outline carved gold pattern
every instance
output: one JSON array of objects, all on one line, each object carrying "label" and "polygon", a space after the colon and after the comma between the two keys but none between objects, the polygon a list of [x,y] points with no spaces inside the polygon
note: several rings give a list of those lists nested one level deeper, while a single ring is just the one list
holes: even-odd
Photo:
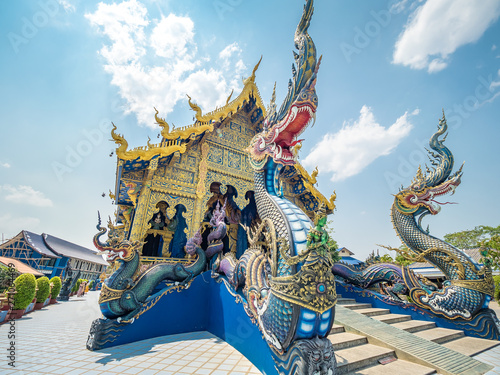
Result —
[{"label": "carved gold pattern", "polygon": [[305,190],[309,192],[318,200],[320,204],[322,203],[328,208],[328,213],[332,213],[335,209],[335,205],[336,195],[335,190],[330,197],[330,199],[328,199],[316,189],[315,185],[317,182],[316,176],[317,178],[318,171],[317,166],[311,175],[307,172],[303,166],[298,162],[294,166],[299,173],[300,173],[303,178],[303,182],[305,187]]},{"label": "carved gold pattern", "polygon": [[492,297],[494,296],[495,286],[492,274],[491,268],[486,266],[482,266],[484,267],[477,274],[484,274],[484,279],[476,280],[450,280],[451,284],[486,294]]},{"label": "carved gold pattern", "polygon": [[207,158],[209,150],[209,145],[206,143],[204,143],[201,148],[201,160],[199,168],[199,178],[196,191],[196,194],[198,198],[202,198],[206,191],[206,187],[205,189],[206,183],[205,183],[207,172]]},{"label": "carved gold pattern", "polygon": [[475,266],[470,260],[466,259],[467,265],[470,270],[476,274],[479,279],[473,280],[465,279],[465,265],[458,255],[446,249],[434,247],[417,254],[408,249],[398,249],[382,245],[378,245],[380,246],[396,252],[401,255],[407,260],[414,262],[423,262],[427,261],[426,256],[432,255],[433,258],[439,259],[446,263],[450,264],[457,269],[457,274],[459,278],[450,280],[451,285],[459,286],[468,289],[473,290],[493,296],[494,294],[494,284],[490,267],[483,266],[477,271]]},{"label": "carved gold pattern", "polygon": [[335,280],[328,262],[323,262],[319,256],[316,261],[304,265],[299,272],[291,276],[279,277],[275,277],[270,281],[272,292],[279,298],[288,302],[293,303],[321,314],[336,305],[337,300],[337,296],[335,288]]},{"label": "carved gold pattern", "polygon": [[144,223],[148,221],[150,217],[146,218],[146,212],[147,212],[151,194],[150,183],[146,183],[139,197],[137,205],[135,214],[133,220],[133,224],[130,233],[130,240],[139,240],[143,238],[145,230],[143,230]]},{"label": "carved gold pattern", "polygon": [[118,290],[110,288],[105,284],[103,284],[102,287],[101,292],[99,296],[98,303],[104,303],[112,300],[116,300],[120,298],[121,298],[122,294],[123,294],[124,290]]}]

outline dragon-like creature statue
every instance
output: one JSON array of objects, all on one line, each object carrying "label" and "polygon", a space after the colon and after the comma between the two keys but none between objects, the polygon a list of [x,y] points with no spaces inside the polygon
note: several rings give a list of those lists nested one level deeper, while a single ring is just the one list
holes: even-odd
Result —
[{"label": "dragon-like creature statue", "polygon": [[280,374],[334,374],[336,367],[332,344],[327,338],[334,320],[336,297],[334,276],[331,271],[332,264],[324,237],[326,233],[322,227],[326,222],[326,213],[323,209],[316,213],[315,228],[307,215],[293,203],[282,196],[280,186],[280,172],[283,166],[296,164],[296,160],[291,148],[299,143],[297,139],[310,123],[314,121],[318,101],[315,89],[317,73],[320,62],[316,58],[316,47],[307,32],[313,11],[313,0],[308,0],[295,33],[295,63],[292,67],[293,77],[288,86],[288,93],[279,111],[271,110],[264,119],[262,132],[255,135],[246,151],[254,171],[255,196],[258,213],[262,221],[261,225],[249,234],[249,249],[237,260],[230,252],[220,263],[219,270],[226,275],[228,283],[235,289],[242,287],[246,299],[245,308],[252,320],[257,323],[263,336],[272,350],[277,369]]},{"label": "dragon-like creature statue", "polygon": [[[443,112],[443,117],[440,119],[437,132],[432,136],[429,143],[431,150],[428,150],[433,166],[432,170],[428,168],[424,174],[420,167],[410,186],[396,194],[391,210],[391,218],[397,234],[409,251],[399,253],[413,261],[427,261],[443,272],[446,278],[441,289],[433,290],[426,287],[407,267],[403,267],[403,276],[411,298],[417,305],[447,319],[461,319],[470,321],[480,315],[484,315],[486,320],[490,320],[491,310],[487,309],[494,291],[491,268],[478,264],[465,253],[448,243],[429,234],[429,231],[422,228],[422,218],[429,214],[434,215],[440,212],[441,205],[448,203],[439,203],[438,198],[448,193],[453,193],[461,181],[462,167],[456,172],[452,173],[454,162],[453,154],[444,144],[448,129],[446,119]],[[498,328],[492,323],[491,330],[496,331],[494,335],[498,339]]]},{"label": "dragon-like creature statue", "polygon": [[197,243],[195,238],[191,239],[186,246],[186,251],[191,255],[196,254],[197,258],[192,264],[187,266],[179,263],[162,263],[156,264],[141,273],[139,252],[144,242],[136,241],[130,242],[113,236],[105,243],[100,242],[100,237],[106,233],[106,228],[101,227],[100,217],[97,227],[98,231],[93,241],[100,254],[105,255],[107,261],[111,263],[118,262],[119,266],[113,274],[105,280],[99,299],[99,304],[102,314],[108,319],[115,319],[119,322],[133,321],[134,317],[139,313],[147,299],[158,285],[163,281],[185,285],[205,269],[207,258],[205,253]]},{"label": "dragon-like creature statue", "polygon": [[371,263],[349,264],[341,260],[333,264],[332,271],[336,278],[361,288],[366,289],[378,286],[384,294],[393,300],[403,302],[399,295],[408,295],[408,290],[404,282],[401,266],[395,264],[378,262],[370,264]]},{"label": "dragon-like creature statue", "polygon": [[422,219],[427,215],[435,215],[440,212],[442,203],[438,201],[439,197],[449,193],[453,194],[461,182],[462,166],[457,172],[452,173],[454,162],[453,154],[444,144],[448,128],[444,113],[439,122],[438,129],[429,141],[429,155],[433,168],[427,168],[425,173],[419,168],[415,177],[409,187],[402,189],[395,196],[391,211],[391,218],[395,229],[404,246],[398,249],[383,246],[398,253],[411,262],[429,262],[444,273],[446,280],[441,288],[415,273],[408,267],[390,263],[370,262],[354,265],[338,262],[331,268],[337,278],[364,289],[376,286],[394,302],[404,303],[400,296],[405,295],[419,307],[431,314],[453,321],[462,328],[476,332],[479,336],[491,339],[500,339],[500,326],[497,317],[488,307],[494,291],[491,269],[487,264],[483,265],[478,264],[464,252],[448,243],[429,234],[429,230],[422,227]]}]

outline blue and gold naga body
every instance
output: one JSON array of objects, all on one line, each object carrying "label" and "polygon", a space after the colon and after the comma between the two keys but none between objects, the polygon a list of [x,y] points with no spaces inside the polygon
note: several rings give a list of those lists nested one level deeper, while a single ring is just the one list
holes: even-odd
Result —
[{"label": "blue and gold naga body", "polygon": [[[426,174],[419,169],[411,185],[396,194],[391,210],[391,217],[396,233],[409,250],[402,254],[413,261],[428,261],[443,272],[446,278],[442,288],[435,290],[427,288],[407,267],[403,268],[403,276],[411,298],[417,305],[447,319],[461,319],[470,321],[484,316],[484,320],[491,320],[491,311],[487,308],[494,291],[491,269],[487,266],[478,264],[464,252],[444,241],[430,235],[421,225],[423,216],[439,214],[442,204],[436,199],[448,193],[453,193],[461,181],[462,167],[456,172],[452,174],[454,159],[450,150],[443,144],[448,129],[444,113],[436,132],[431,138],[429,144],[431,149],[430,153],[434,166],[433,170],[427,169]],[[492,338],[499,339],[498,328],[493,321],[491,327]]]},{"label": "blue and gold naga body", "polygon": [[412,262],[429,262],[444,273],[446,279],[440,288],[414,273],[410,267],[377,263],[366,266],[353,267],[342,263],[336,264],[333,269],[335,275],[342,277],[346,282],[365,288],[381,283],[385,284],[389,282],[392,286],[384,290],[395,299],[399,301],[398,294],[406,294],[418,307],[437,316],[460,323],[463,327],[468,326],[483,337],[498,340],[500,329],[498,320],[488,306],[494,292],[494,286],[490,267],[476,262],[463,251],[440,239],[430,235],[428,230],[422,229],[422,220],[427,214],[435,215],[440,212],[442,203],[438,201],[439,197],[454,192],[461,182],[462,166],[457,172],[452,173],[454,162],[453,154],[444,144],[448,128],[444,114],[439,122],[438,129],[429,142],[429,157],[433,165],[432,169],[427,168],[426,173],[419,168],[411,184],[397,193],[391,208],[391,219],[397,234],[404,245],[404,250],[390,248]]},{"label": "blue and gold naga body", "polygon": [[327,338],[333,324],[336,300],[335,281],[331,271],[332,263],[327,242],[327,234],[322,228],[326,221],[326,213],[321,210],[316,214],[315,227],[307,215],[294,204],[282,196],[280,189],[280,172],[284,165],[294,165],[296,156],[291,148],[300,143],[297,139],[309,124],[314,121],[318,101],[315,90],[316,78],[320,62],[316,60],[315,45],[307,32],[313,11],[313,3],[308,0],[294,38],[296,48],[293,78],[289,83],[288,94],[278,112],[273,102],[263,124],[263,131],[255,135],[247,149],[250,162],[254,170],[255,197],[258,213],[262,221],[259,227],[249,234],[249,248],[238,260],[230,253],[220,262],[219,272],[224,273],[233,289],[242,288],[247,312],[251,319],[258,324],[264,338],[272,349],[279,374],[334,374],[336,365],[332,344]]}]

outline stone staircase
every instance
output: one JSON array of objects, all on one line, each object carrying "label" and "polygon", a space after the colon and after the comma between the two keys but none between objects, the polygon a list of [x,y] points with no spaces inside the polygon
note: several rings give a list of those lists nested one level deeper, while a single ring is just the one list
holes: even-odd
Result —
[{"label": "stone staircase", "polygon": [[[437,327],[433,322],[414,320],[409,315],[391,314],[389,309],[375,308],[366,303],[358,303],[353,299],[338,297],[337,304],[337,315],[341,321],[359,321],[360,329],[356,328],[356,324],[335,324],[332,329],[329,338],[333,345],[335,352],[339,374],[374,374],[393,375],[410,374],[414,375],[427,374],[441,373],[446,374],[484,374],[490,367],[468,357],[480,353],[500,344],[499,342],[465,336],[462,331]],[[374,332],[379,331],[379,335],[370,335],[370,326],[374,326]],[[406,341],[409,349],[403,348]],[[387,331],[385,339],[383,331]],[[398,346],[398,340],[403,343]],[[356,316],[353,312],[361,314]]]}]

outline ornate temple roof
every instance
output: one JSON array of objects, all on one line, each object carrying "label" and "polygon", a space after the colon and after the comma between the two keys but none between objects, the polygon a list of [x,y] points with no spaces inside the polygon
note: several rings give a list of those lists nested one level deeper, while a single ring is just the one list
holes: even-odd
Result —
[{"label": "ornate temple roof", "polygon": [[[117,145],[116,154],[118,159],[117,168],[117,179],[114,194],[110,195],[117,203],[134,206],[136,198],[142,186],[142,181],[124,181],[121,177],[124,172],[145,170],[151,163],[168,164],[173,156],[185,153],[190,146],[202,140],[206,133],[210,133],[217,129],[224,120],[231,117],[246,106],[251,108],[250,115],[252,123],[262,122],[266,115],[266,109],[255,81],[256,73],[261,61],[259,61],[254,68],[250,77],[243,80],[243,89],[237,97],[231,100],[232,94],[227,98],[225,105],[210,112],[203,114],[199,106],[194,103],[188,95],[188,101],[192,110],[196,112],[195,117],[196,121],[188,126],[172,129],[164,119],[158,116],[159,111],[155,108],[155,120],[161,129],[162,141],[157,144],[151,144],[149,139],[146,145],[129,150],[128,143],[123,135],[116,133],[116,127],[113,123],[111,135]],[[328,214],[332,214],[335,207],[335,193],[328,199],[315,188],[317,171],[316,169],[311,176],[299,162],[292,166],[287,166],[284,170],[284,177],[291,186],[293,195],[297,196],[303,209],[307,211],[308,215],[313,215],[322,203],[325,206]]]},{"label": "ornate temple roof", "polygon": [[260,109],[260,118],[265,116],[266,110],[255,82],[255,74],[260,64],[260,60],[253,70],[251,76],[243,81],[244,86],[241,92],[234,100],[230,101],[232,94],[228,97],[225,105],[207,114],[203,114],[199,106],[192,102],[188,95],[189,106],[196,112],[195,116],[196,120],[194,124],[170,130],[169,124],[163,119],[158,116],[158,110],[156,110],[155,119],[157,123],[161,128],[162,141],[157,144],[151,144],[148,139],[147,145],[128,150],[128,143],[124,136],[115,132],[117,128],[114,124],[111,134],[114,141],[118,146],[116,152],[118,159],[123,161],[125,169],[129,170],[134,168],[139,168],[147,166],[148,162],[154,158],[160,158],[167,157],[176,152],[185,153],[189,140],[193,140],[201,138],[205,132],[213,132],[215,124],[234,114],[243,107],[246,103],[253,102],[256,107]]}]

